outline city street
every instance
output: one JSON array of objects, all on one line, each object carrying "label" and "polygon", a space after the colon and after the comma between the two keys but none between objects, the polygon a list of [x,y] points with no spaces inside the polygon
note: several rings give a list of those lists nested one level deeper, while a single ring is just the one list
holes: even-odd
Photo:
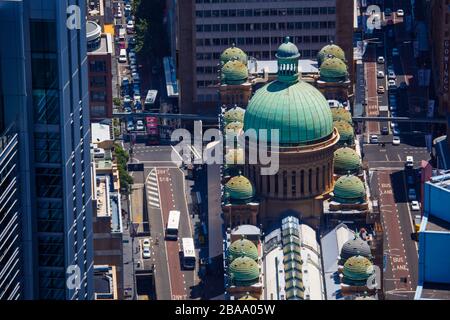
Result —
[{"label": "city street", "polygon": [[[374,134],[379,135],[379,143],[364,145],[364,161],[368,164],[370,176],[370,185],[373,197],[379,200],[384,236],[384,256],[385,260],[384,283],[385,299],[413,299],[418,277],[418,246],[414,238],[414,214],[411,210],[408,194],[413,188],[420,200],[420,193],[417,172],[422,160],[429,160],[430,156],[425,144],[426,125],[416,125],[409,123],[381,123],[366,124],[366,136]],[[396,14],[397,9],[403,9],[406,16],[411,14],[410,1],[394,1],[385,1],[385,6],[382,11],[389,7],[393,12],[389,17],[385,17],[385,26],[371,35],[380,45],[376,46],[369,43],[365,59],[366,78],[368,98],[366,111],[369,116],[411,117],[423,115],[423,91],[417,88],[417,68],[414,57],[414,52],[410,34],[406,29],[404,19]],[[413,156],[415,170],[405,170],[406,156]],[[396,86],[388,86],[389,72],[394,73]],[[386,89],[383,94],[376,95],[376,90],[380,85]],[[399,136],[400,145],[393,145],[393,136]],[[384,63],[377,63],[378,57],[384,57]],[[383,127],[388,130],[381,136]],[[399,54],[395,53],[397,47]]]},{"label": "city street", "polygon": [[[198,269],[184,271],[181,266],[181,238],[188,237],[196,238],[194,233],[193,222],[188,209],[185,176],[184,172],[171,160],[172,146],[146,146],[142,144],[135,144],[133,148],[133,163],[144,163],[144,176],[140,173],[135,174],[139,182],[145,175],[145,189],[146,205],[150,229],[151,250],[152,254],[151,263],[155,265],[156,293],[158,299],[179,300],[193,299],[192,291],[198,284],[199,280],[197,275]],[[178,241],[171,241],[165,240],[165,230],[170,210],[179,210],[181,214],[178,237]]]}]

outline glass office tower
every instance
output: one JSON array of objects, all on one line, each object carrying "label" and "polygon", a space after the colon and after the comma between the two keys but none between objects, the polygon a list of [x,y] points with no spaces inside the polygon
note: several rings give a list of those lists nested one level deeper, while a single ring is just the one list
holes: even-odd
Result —
[{"label": "glass office tower", "polygon": [[[20,1],[0,0],[0,42],[11,44],[0,48],[0,75],[3,86],[3,115],[5,127],[15,122],[19,149],[18,172],[20,189],[21,237],[23,299],[93,299],[93,271],[92,216],[90,174],[90,143],[85,24],[85,0],[24,0]],[[68,18],[67,7],[76,4],[80,9],[81,29],[69,29],[66,24]]]}]

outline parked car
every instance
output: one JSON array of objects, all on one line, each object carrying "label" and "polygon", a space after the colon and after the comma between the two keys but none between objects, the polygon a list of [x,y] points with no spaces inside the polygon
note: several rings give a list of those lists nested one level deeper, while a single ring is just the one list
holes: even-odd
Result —
[{"label": "parked car", "polygon": [[386,8],[384,14],[385,12],[385,16],[388,17],[392,15],[392,10],[390,8]]},{"label": "parked car", "polygon": [[144,259],[149,259],[151,257],[151,253],[150,248],[146,247],[144,247],[143,250],[142,255]]},{"label": "parked car", "polygon": [[388,86],[391,87],[396,86],[396,81],[391,79],[389,80],[388,81]]},{"label": "parked car", "polygon": [[388,79],[391,80],[396,80],[396,76],[395,72],[391,70],[391,71],[388,72]]},{"label": "parked car", "polygon": [[377,93],[380,94],[384,94],[385,93],[385,89],[384,86],[379,86],[377,89]]},{"label": "parked car", "polygon": [[417,201],[412,201],[411,204],[411,210],[414,211],[419,211],[420,209],[420,203]]},{"label": "parked car", "polygon": [[377,74],[377,78],[384,78],[385,76],[384,72],[382,71],[378,71]]},{"label": "parked car", "polygon": [[396,146],[400,145],[401,143],[400,138],[398,136],[394,136],[392,142],[393,145]]},{"label": "parked car", "polygon": [[142,120],[137,120],[136,125],[136,130],[141,131],[145,130],[144,124]]},{"label": "parked car", "polygon": [[389,128],[385,126],[381,128],[381,131],[382,135],[389,135]]},{"label": "parked car", "polygon": [[134,124],[132,120],[129,120],[127,123],[127,131],[133,131],[135,128]]},{"label": "parked car", "polygon": [[385,58],[383,56],[379,56],[377,60],[378,63],[380,64],[384,64],[385,62]]},{"label": "parked car", "polygon": [[378,136],[376,135],[371,135],[370,138],[370,143],[373,144],[378,144],[379,142]]},{"label": "parked car", "polygon": [[134,47],[136,44],[136,38],[134,37],[130,37],[128,40],[128,45]]},{"label": "parked car", "polygon": [[400,9],[398,9],[397,12],[396,11],[398,17],[403,17],[404,15],[404,10]]},{"label": "parked car", "polygon": [[397,127],[392,129],[392,133],[397,136],[400,135],[400,131]]},{"label": "parked car", "polygon": [[415,184],[415,180],[413,175],[408,175],[407,177],[407,181],[408,185],[413,185]]}]

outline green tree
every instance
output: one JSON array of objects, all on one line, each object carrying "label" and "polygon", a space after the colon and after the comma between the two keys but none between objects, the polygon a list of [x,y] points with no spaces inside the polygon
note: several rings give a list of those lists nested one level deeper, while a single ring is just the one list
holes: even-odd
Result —
[{"label": "green tree", "polygon": [[133,178],[131,177],[126,169],[127,168],[127,164],[129,160],[129,155],[127,151],[123,149],[121,145],[120,145],[116,143],[114,145],[116,160],[117,160],[120,182],[120,186],[123,191],[122,192],[127,195],[129,194],[131,190],[131,186],[133,183]]}]

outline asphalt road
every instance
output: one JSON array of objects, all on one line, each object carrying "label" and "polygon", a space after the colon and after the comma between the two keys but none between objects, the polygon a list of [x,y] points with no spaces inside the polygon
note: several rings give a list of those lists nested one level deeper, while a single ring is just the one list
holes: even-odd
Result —
[{"label": "asphalt road", "polygon": [[[408,186],[406,176],[416,176],[417,171],[405,171],[404,164],[407,156],[413,156],[415,161],[415,169],[419,166],[421,160],[429,160],[429,155],[425,146],[425,134],[428,129],[426,125],[419,126],[408,123],[397,125],[402,145],[396,146],[392,145],[392,128],[389,123],[381,123],[379,127],[367,125],[367,133],[374,134],[380,134],[379,129],[386,126],[390,129],[390,135],[379,135],[379,141],[385,143],[385,147],[375,144],[364,144],[364,159],[369,167],[372,194],[379,199],[384,235],[385,269],[384,276],[384,286],[386,299],[413,299],[418,277],[418,260],[417,243],[413,240],[414,226],[414,214],[410,209],[410,205],[408,197],[408,188],[414,188],[419,199],[420,192],[418,182]],[[395,96],[397,103],[397,116],[419,116],[417,105],[423,98],[424,90],[417,87],[417,67],[413,54],[414,53],[409,32],[406,31],[404,20],[394,15],[389,19],[393,22],[384,27],[382,31],[374,35],[383,41],[384,46],[369,46],[366,59],[366,81],[368,85],[368,111],[370,115],[384,115],[379,110],[375,110],[375,105],[382,106],[389,106],[389,95]],[[396,83],[398,88],[403,81],[408,85],[406,90],[399,89],[379,95],[375,102],[373,91],[376,86],[382,85],[386,87],[388,67],[394,68],[396,76]],[[411,13],[410,1],[398,1],[386,0],[384,9],[388,7],[394,12],[401,7],[407,16]],[[377,56],[385,56],[386,64],[378,64],[374,62]],[[395,47],[399,49],[400,55],[394,57],[391,50]],[[385,78],[376,78],[377,71],[382,71],[386,74]],[[386,35],[392,29],[392,38]],[[392,109],[385,115],[392,115]]]},{"label": "asphalt road", "polygon": [[[179,300],[194,299],[192,292],[198,284],[199,280],[197,276],[198,268],[194,270],[184,270],[181,266],[181,238],[186,237],[191,237],[195,239],[192,223],[187,204],[185,179],[184,172],[171,160],[179,160],[179,158],[173,159],[172,146],[147,146],[137,143],[133,148],[133,162],[144,163],[144,172],[146,188],[146,203],[150,224],[151,240],[152,262],[155,266],[155,282],[157,298],[161,300]],[[178,241],[165,241],[165,230],[170,210],[179,210],[181,215]]]}]

